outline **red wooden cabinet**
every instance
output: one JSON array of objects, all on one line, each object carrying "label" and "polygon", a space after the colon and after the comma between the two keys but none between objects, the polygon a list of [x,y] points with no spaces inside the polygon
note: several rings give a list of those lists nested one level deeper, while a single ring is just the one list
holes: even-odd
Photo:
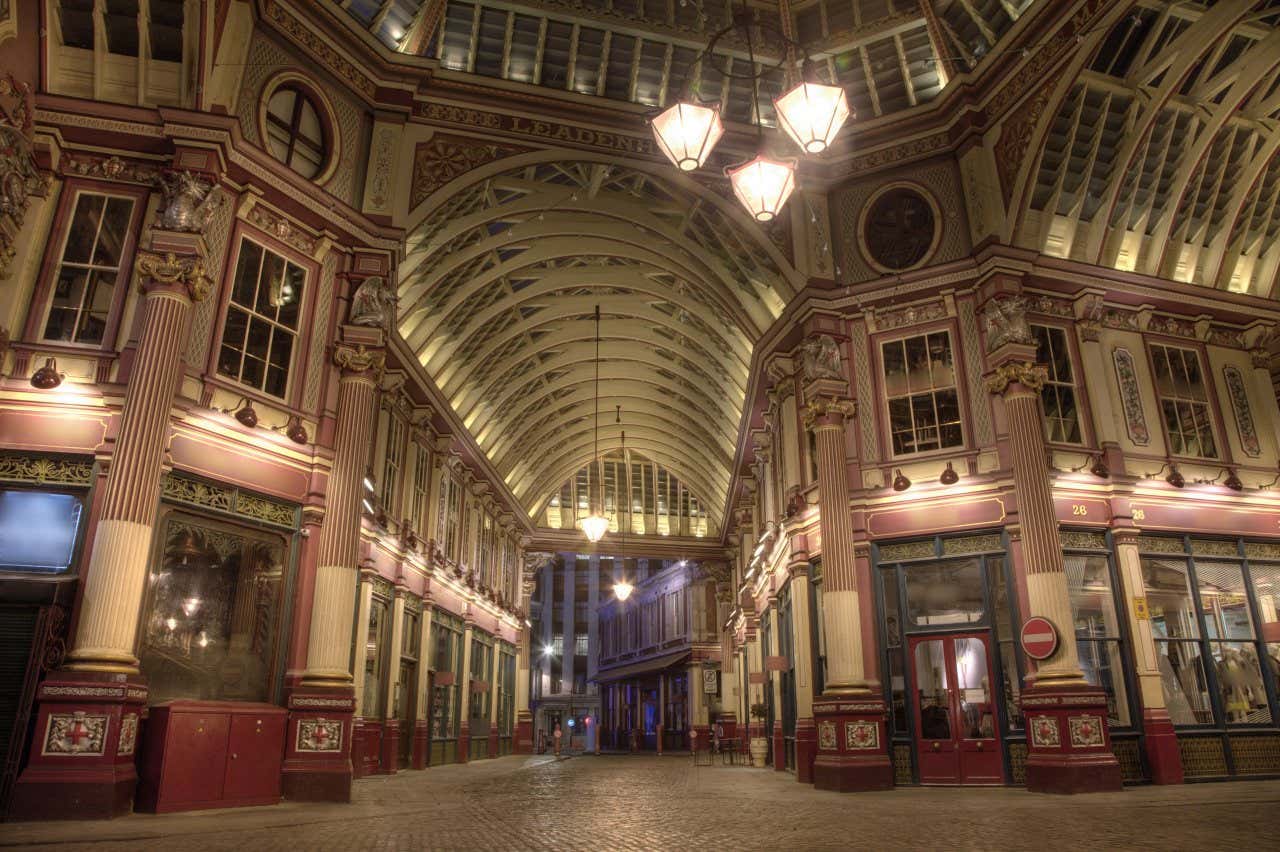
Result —
[{"label": "red wooden cabinet", "polygon": [[139,760],[140,780],[136,802],[138,810],[160,812],[279,803],[287,710],[269,704],[176,700],[153,706],[145,726]]}]

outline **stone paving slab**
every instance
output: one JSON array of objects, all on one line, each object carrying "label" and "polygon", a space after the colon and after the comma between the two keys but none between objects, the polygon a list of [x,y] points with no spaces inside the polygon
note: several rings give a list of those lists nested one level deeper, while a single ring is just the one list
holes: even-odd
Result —
[{"label": "stone paving slab", "polygon": [[1119,793],[1064,797],[1033,794],[1010,788],[901,788],[888,792],[847,795],[817,791],[782,772],[718,766],[693,766],[688,756],[590,756],[565,759],[509,757],[356,781],[352,805],[286,803],[278,806],[160,815],[138,814],[107,823],[0,823],[0,848],[63,850],[164,850],[180,852],[275,850],[689,850],[696,849],[773,850],[1066,849],[1251,850],[1279,847],[1280,781],[1188,784],[1174,787],[1133,787]]}]

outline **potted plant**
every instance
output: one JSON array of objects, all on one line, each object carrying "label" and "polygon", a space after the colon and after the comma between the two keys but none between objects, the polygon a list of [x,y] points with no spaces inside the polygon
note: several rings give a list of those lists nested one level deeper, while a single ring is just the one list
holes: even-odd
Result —
[{"label": "potted plant", "polygon": [[768,750],[768,739],[762,735],[764,724],[768,714],[767,706],[763,702],[751,704],[750,713],[752,719],[750,743],[750,752],[753,768],[763,768]]}]

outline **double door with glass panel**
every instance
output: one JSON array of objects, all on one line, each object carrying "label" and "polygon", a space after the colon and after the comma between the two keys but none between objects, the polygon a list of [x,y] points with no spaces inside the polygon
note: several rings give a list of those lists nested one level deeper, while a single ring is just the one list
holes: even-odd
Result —
[{"label": "double door with glass panel", "polygon": [[919,636],[908,639],[920,782],[924,784],[1002,784],[1003,774],[996,703],[991,687],[993,667],[988,632]]}]

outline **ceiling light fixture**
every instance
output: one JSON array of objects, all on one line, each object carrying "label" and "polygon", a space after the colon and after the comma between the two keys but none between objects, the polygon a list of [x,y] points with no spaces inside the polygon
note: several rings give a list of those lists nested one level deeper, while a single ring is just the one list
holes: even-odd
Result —
[{"label": "ceiling light fixture", "polygon": [[[700,81],[690,81],[692,69],[709,69],[731,80],[749,80],[756,119],[758,146],[755,158],[726,170],[735,195],[756,221],[764,223],[775,219],[794,189],[796,161],[766,155],[759,87],[762,76],[774,72],[798,53],[804,57],[800,70],[800,80],[773,101],[778,126],[806,155],[825,152],[853,112],[842,87],[819,82],[806,48],[765,19],[755,19],[745,0],[734,13],[729,24],[711,35],[705,48],[692,58],[686,67],[678,101],[650,121],[659,149],[682,171],[692,171],[704,165],[724,132],[719,102],[703,103],[695,96]],[[714,49],[721,38],[736,30],[745,37],[750,73],[735,74],[714,61]],[[781,58],[775,63],[756,63],[755,34],[770,34],[778,45]],[[794,66],[786,67],[787,78],[794,79]]]},{"label": "ceiling light fixture", "polygon": [[[598,474],[590,495],[591,501],[590,514],[579,521],[579,525],[587,539],[593,543],[599,542],[607,531],[610,522],[599,509],[595,499],[600,483]],[[600,329],[601,314],[599,305],[596,305],[594,314],[595,332],[594,416],[593,436],[594,444],[592,466],[594,472],[599,463],[598,429],[599,425],[599,401]]]}]

